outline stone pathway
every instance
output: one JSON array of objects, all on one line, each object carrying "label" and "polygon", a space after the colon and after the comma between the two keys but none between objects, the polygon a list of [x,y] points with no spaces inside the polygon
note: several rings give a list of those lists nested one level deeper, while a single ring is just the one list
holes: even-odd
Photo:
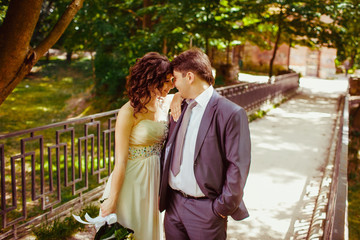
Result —
[{"label": "stone pathway", "polygon": [[300,93],[279,107],[270,111],[264,118],[253,121],[250,125],[252,144],[252,163],[248,180],[246,186],[244,199],[250,213],[249,218],[239,222],[229,219],[228,228],[228,239],[234,240],[238,239],[255,240],[286,239],[305,239],[309,228],[318,193],[329,151],[330,143],[337,113],[337,98],[341,92],[346,91],[347,81],[342,80],[302,79]]}]

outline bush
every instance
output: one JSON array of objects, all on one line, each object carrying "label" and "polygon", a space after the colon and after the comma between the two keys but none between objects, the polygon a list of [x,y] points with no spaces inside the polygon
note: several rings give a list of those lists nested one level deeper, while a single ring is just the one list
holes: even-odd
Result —
[{"label": "bush", "polygon": [[277,75],[277,76],[291,73],[295,73],[295,71],[291,69],[287,70],[279,70],[276,75]]},{"label": "bush", "polygon": [[[38,240],[48,239],[47,240],[65,239],[69,237],[75,233],[84,229],[85,225],[76,221],[73,216],[69,216],[62,219],[56,218],[52,223],[47,220],[38,227],[33,227],[32,231]],[[83,219],[86,212],[92,217],[96,217],[99,213],[99,207],[93,204],[89,204],[77,214]]]},{"label": "bush", "polygon": [[[265,73],[269,73],[269,64],[261,64],[250,62],[245,62],[244,65],[243,70],[248,72]],[[287,70],[284,66],[280,65],[274,65],[273,68],[273,73],[275,76],[282,72],[286,72]]]},{"label": "bush", "polygon": [[125,88],[126,81],[126,77],[128,74],[128,70],[130,66],[128,62],[121,58],[123,57],[117,55],[113,53],[108,53],[101,51],[99,51],[96,56],[95,61],[95,65],[96,81],[95,86],[96,94],[101,96],[102,95],[109,95],[115,98],[123,96]]},{"label": "bush", "polygon": [[[140,58],[148,52],[153,51],[161,52],[161,39],[156,38],[154,34],[138,30],[136,34],[129,39],[126,36],[126,40],[122,41],[116,38],[117,35],[114,35],[114,39],[112,39],[102,45],[96,50],[95,65],[96,80],[95,87],[95,92],[98,97],[103,98],[107,107],[111,106],[112,109],[120,107],[124,102],[124,94],[126,83],[126,77],[129,73],[129,68],[135,63],[137,58]],[[102,111],[110,109],[101,109]]]},{"label": "bush", "polygon": [[258,111],[252,114],[248,117],[249,121],[250,122],[251,122],[257,119],[262,118],[267,114],[267,111],[262,110],[258,110]]}]

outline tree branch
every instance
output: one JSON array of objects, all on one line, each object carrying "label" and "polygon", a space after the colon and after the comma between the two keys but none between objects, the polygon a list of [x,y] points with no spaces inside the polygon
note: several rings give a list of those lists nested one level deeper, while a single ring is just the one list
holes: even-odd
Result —
[{"label": "tree branch", "polygon": [[29,45],[32,35],[39,17],[40,12],[43,0],[28,0],[24,1],[20,0],[12,0],[10,4],[3,23],[0,27],[0,89],[6,85],[8,78],[14,76],[17,72],[19,67],[23,62],[30,48]]},{"label": "tree branch", "polygon": [[37,54],[37,60],[47,52],[49,48],[53,46],[58,40],[66,29],[78,11],[82,8],[84,0],[73,0],[68,6],[64,13],[55,25],[54,27],[47,37],[34,49]]}]

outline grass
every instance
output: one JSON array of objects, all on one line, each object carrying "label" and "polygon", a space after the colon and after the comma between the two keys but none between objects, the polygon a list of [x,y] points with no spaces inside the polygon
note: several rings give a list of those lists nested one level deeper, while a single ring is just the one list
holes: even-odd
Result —
[{"label": "grass", "polygon": [[267,111],[263,110],[259,110],[249,116],[248,119],[249,117],[249,122],[251,122],[257,119],[263,118],[267,113],[269,110]]},{"label": "grass", "polygon": [[[39,61],[32,72],[18,85],[0,107],[0,133],[5,133],[37,127],[65,120],[78,115],[85,111],[92,103],[91,91],[93,83],[90,61],[85,59],[74,61],[70,64],[65,61],[55,59],[48,62],[44,61]],[[5,176],[6,206],[10,207],[12,203],[11,190],[11,181],[10,156],[14,156],[20,153],[20,139],[16,137],[1,141],[5,146]],[[31,156],[27,156],[25,161],[27,216],[28,220],[47,211],[41,210],[41,200],[31,200]],[[55,145],[55,131],[63,128],[58,128],[36,132],[36,136],[43,135],[44,153],[45,192],[49,191],[49,183],[48,154],[47,147]],[[8,222],[22,216],[21,184],[20,167],[21,159],[17,159],[15,165],[18,209],[10,211],[6,214]],[[25,144],[25,152],[34,151],[35,165],[35,193],[40,195],[39,141],[32,141]],[[61,203],[54,206],[55,207],[78,196],[72,194],[72,186],[64,187],[64,159],[63,148],[59,148],[60,158]],[[56,201],[57,193],[56,148],[50,151],[53,161],[52,165],[54,186],[54,193],[46,195],[49,203]],[[61,134],[60,142],[68,144],[67,150],[68,162],[70,162],[70,133]],[[89,190],[98,187],[97,176],[91,176],[89,163]],[[83,126],[68,125],[75,128],[75,145],[77,146],[78,137],[83,136]],[[84,180],[76,184],[76,190],[84,186]],[[75,156],[75,169],[78,169],[78,160]],[[53,228],[58,228],[59,221],[55,221]],[[107,171],[101,173],[102,178],[107,175]],[[71,172],[69,164],[69,180],[71,180]],[[0,230],[0,233],[6,232],[9,228]],[[94,150],[102,152],[102,144],[99,149]],[[94,133],[94,129],[90,129],[89,134]],[[82,168],[84,175],[84,160]],[[98,162],[95,156],[94,162]],[[26,137],[22,134],[21,138]],[[78,177],[78,171],[75,176]],[[90,148],[89,143],[88,152]]]},{"label": "grass", "polygon": [[[93,83],[91,75],[91,64],[89,60],[82,60],[74,61],[70,64],[63,60],[39,61],[34,68],[36,71],[27,76],[14,90],[0,106],[0,133],[6,133],[40,126],[65,120],[70,116],[81,113],[87,106],[91,97],[90,93]],[[83,99],[82,104],[76,104],[72,103],[72,99]]]},{"label": "grass", "polygon": [[[61,220],[57,218],[52,222],[48,222],[47,220],[38,227],[33,227],[32,231],[38,240],[46,240],[44,239],[51,240],[64,239],[68,238],[77,232],[85,229],[85,225],[78,222],[71,216],[68,216]],[[99,212],[99,206],[92,204],[85,206],[80,212],[75,214],[80,216],[83,220],[85,213],[89,213],[90,217],[94,217],[98,216]]]},{"label": "grass", "polygon": [[349,184],[348,207],[348,211],[349,231],[349,239],[352,240],[356,240],[360,239],[360,184],[358,183],[356,184]]},{"label": "grass", "polygon": [[278,107],[283,103],[287,101],[288,99],[287,97],[283,97],[280,102],[273,104],[267,108],[265,109],[260,109],[257,111],[249,115],[248,118],[249,122],[251,122],[257,119],[261,119],[261,118],[265,117],[265,116],[270,110]]},{"label": "grass", "polygon": [[360,239],[360,131],[352,127],[353,118],[350,112],[350,124],[349,141],[348,164],[348,211],[349,233],[349,240],[355,240]]}]

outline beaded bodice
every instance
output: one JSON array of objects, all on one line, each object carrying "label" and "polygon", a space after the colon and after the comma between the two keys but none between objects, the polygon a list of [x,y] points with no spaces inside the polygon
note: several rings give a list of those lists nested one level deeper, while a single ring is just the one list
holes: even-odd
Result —
[{"label": "beaded bodice", "polygon": [[167,122],[164,121],[158,122],[150,120],[141,120],[133,129],[130,137],[129,156],[129,160],[141,159],[149,157],[153,155],[160,155],[162,147],[167,135],[168,129]]},{"label": "beaded bodice", "polygon": [[129,148],[129,160],[132,160],[141,158],[145,158],[149,157],[153,155],[160,155],[163,144],[164,143],[155,143],[154,145],[141,147],[131,146]]}]

